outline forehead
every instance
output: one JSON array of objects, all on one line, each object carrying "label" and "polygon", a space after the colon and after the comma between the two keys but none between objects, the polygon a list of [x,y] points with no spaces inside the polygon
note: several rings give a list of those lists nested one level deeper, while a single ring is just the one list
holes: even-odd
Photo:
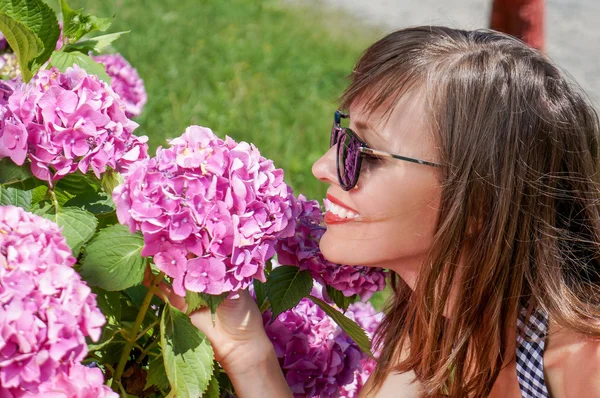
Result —
[{"label": "forehead", "polygon": [[427,116],[425,96],[417,92],[410,92],[401,96],[395,105],[392,99],[387,100],[380,106],[373,110],[367,108],[364,101],[358,100],[349,107],[350,121],[350,127],[357,132],[359,136],[372,146],[377,146],[377,149],[404,149],[413,152],[429,152],[433,144],[433,139]]}]

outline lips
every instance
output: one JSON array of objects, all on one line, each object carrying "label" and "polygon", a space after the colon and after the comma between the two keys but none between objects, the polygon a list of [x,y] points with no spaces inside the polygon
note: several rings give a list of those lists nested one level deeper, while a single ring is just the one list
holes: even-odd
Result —
[{"label": "lips", "polygon": [[325,205],[326,204],[327,213],[325,213],[324,220],[326,224],[334,224],[345,223],[353,221],[360,215],[353,209],[344,204],[344,203],[330,194],[327,194]]}]

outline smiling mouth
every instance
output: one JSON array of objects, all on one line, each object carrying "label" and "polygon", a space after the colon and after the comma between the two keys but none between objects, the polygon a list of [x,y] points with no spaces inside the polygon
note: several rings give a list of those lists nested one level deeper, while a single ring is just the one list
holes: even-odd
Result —
[{"label": "smiling mouth", "polygon": [[335,198],[333,198],[328,195],[328,197],[324,201],[326,212],[324,218],[325,223],[328,224],[340,223],[353,221],[359,217],[359,214],[350,209],[343,206],[337,203],[334,203]]}]

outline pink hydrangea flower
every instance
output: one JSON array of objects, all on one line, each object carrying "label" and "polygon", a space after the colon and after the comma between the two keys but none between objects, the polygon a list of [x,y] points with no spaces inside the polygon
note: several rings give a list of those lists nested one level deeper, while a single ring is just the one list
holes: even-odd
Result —
[{"label": "pink hydrangea flower", "polygon": [[124,107],[119,98],[107,84],[75,65],[64,73],[54,69],[39,71],[35,78],[26,85],[17,86],[0,112],[0,158],[9,157],[20,166],[28,159],[31,163],[31,171],[38,178],[51,183],[78,169],[84,174],[91,168],[98,178],[109,167],[123,173],[133,162],[147,157],[147,136],[137,137],[131,133],[139,126],[125,116]]},{"label": "pink hydrangea flower", "polygon": [[325,230],[320,226],[322,219],[322,212],[318,202],[314,200],[308,200],[301,194],[297,199],[298,213],[298,219],[295,234],[287,239],[280,239],[276,246],[276,250],[279,263],[285,265],[296,265],[309,271],[315,280],[324,285],[328,285],[342,292],[347,297],[358,294],[364,302],[369,299],[373,293],[384,289],[386,273],[383,269],[374,267],[341,265],[330,262],[324,258],[319,248],[319,242]]},{"label": "pink hydrangea flower", "polygon": [[118,94],[125,105],[125,110],[127,117],[132,118],[139,116],[142,112],[143,108],[147,101],[147,96],[143,81],[139,76],[137,71],[124,57],[117,53],[91,57],[96,61],[104,65],[107,73],[111,78],[111,88]]},{"label": "pink hydrangea flower", "polygon": [[20,397],[27,392],[37,394],[40,385],[52,380],[62,372],[67,372],[72,363],[80,362],[87,354],[86,336],[97,342],[106,319],[97,307],[95,296],[73,268],[75,260],[56,224],[48,220],[26,212],[20,208],[12,206],[0,206],[0,396]]},{"label": "pink hydrangea flower", "polygon": [[136,162],[124,176],[124,182],[113,191],[119,221],[133,231],[141,230],[145,244],[141,255],[154,257],[155,265],[172,279],[174,291],[183,296],[186,290],[215,294],[246,288],[256,278],[265,281],[264,263],[274,255],[274,246],[277,239],[294,234],[296,212],[293,193],[283,180],[283,171],[274,167],[272,161],[265,159],[253,145],[244,142],[238,143],[228,137],[224,140],[219,139],[210,129],[191,125],[181,137],[170,141],[170,149],[158,148],[156,157]]},{"label": "pink hydrangea flower", "polygon": [[[263,315],[263,321],[267,334],[273,345],[288,384],[296,398],[315,397],[327,398],[338,397],[341,390],[344,386],[353,382],[361,364],[367,357],[350,337],[328,316],[315,304],[311,300],[304,298],[296,307],[279,315],[275,321],[271,323],[271,311],[266,311]],[[319,296],[318,289],[313,289],[313,295]]]},{"label": "pink hydrangea flower", "polygon": [[[376,311],[370,302],[363,303],[357,302],[351,304],[344,315],[357,322],[360,327],[365,331],[368,337],[372,340],[377,329],[383,320],[384,314]],[[354,380],[350,383],[343,386],[340,391],[341,397],[348,398],[356,398],[362,388],[366,383],[369,377],[375,368],[376,364],[375,360],[367,356],[361,358],[359,369],[355,374]],[[374,355],[377,357],[379,353],[375,352]]]},{"label": "pink hydrangea flower", "polygon": [[30,398],[43,396],[49,398],[119,398],[118,394],[111,390],[108,386],[104,385],[104,379],[102,371],[98,368],[90,368],[74,362],[66,371],[57,373],[56,377],[43,383],[39,387],[39,391],[37,394],[27,393],[22,397],[26,398]]}]

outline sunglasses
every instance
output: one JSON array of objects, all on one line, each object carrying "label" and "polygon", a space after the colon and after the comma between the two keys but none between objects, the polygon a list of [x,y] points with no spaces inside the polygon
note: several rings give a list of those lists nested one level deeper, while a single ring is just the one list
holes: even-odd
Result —
[{"label": "sunglasses", "polygon": [[340,185],[345,191],[349,191],[356,186],[360,173],[363,157],[367,156],[377,158],[391,158],[433,167],[440,167],[440,164],[394,154],[370,148],[366,143],[359,139],[357,135],[349,128],[345,127],[341,127],[341,119],[350,116],[338,110],[334,114],[334,122],[332,127],[331,136],[330,147],[337,146],[336,151],[337,174]]}]

